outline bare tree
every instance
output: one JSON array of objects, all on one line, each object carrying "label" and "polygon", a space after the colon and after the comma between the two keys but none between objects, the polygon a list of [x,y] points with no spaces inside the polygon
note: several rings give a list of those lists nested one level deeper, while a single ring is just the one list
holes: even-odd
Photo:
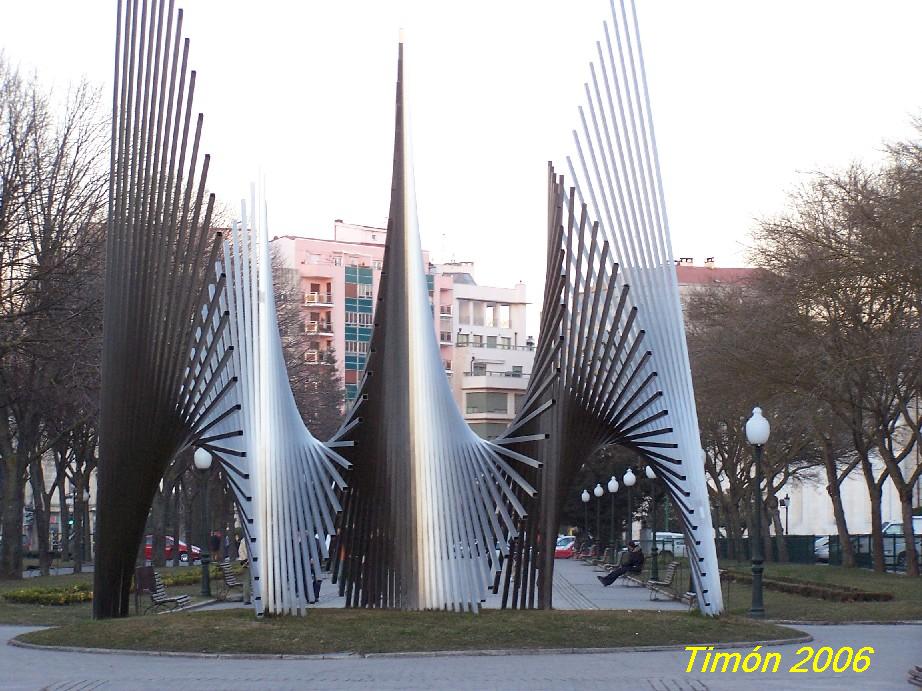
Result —
[{"label": "bare tree", "polygon": [[[105,127],[98,113],[98,94],[84,83],[68,94],[58,115],[36,83],[27,83],[0,58],[0,305],[0,465],[2,469],[2,546],[0,550],[0,577],[21,578],[22,562],[21,539],[24,490],[30,468],[36,469],[44,454],[56,446],[67,429],[84,421],[88,410],[66,425],[54,414],[54,402],[86,384],[76,370],[86,359],[75,358],[76,344],[94,327],[89,315],[94,305],[77,300],[94,278],[105,200]],[[47,530],[38,531],[43,551],[47,551]],[[41,477],[32,482],[41,495]]]}]

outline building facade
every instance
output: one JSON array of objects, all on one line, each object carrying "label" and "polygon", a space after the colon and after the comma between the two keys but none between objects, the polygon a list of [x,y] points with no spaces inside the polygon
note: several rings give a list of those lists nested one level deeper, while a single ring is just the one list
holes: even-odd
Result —
[{"label": "building facade", "polygon": [[[478,286],[473,277],[473,263],[432,264],[428,251],[423,251],[435,332],[438,337],[443,364],[459,407],[474,431],[487,438],[497,436],[512,419],[526,387],[534,355],[534,339],[526,334],[525,313],[527,303],[524,283],[511,288]],[[355,398],[366,360],[373,326],[373,316],[383,261],[386,229],[346,223],[335,220],[332,239],[280,236],[271,241],[301,300],[304,338],[308,339],[307,357],[314,362],[336,364],[345,386],[347,403]]]}]

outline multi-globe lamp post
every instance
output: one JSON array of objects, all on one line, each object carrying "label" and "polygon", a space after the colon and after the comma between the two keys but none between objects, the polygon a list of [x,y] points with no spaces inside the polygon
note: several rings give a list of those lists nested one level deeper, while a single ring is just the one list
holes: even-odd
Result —
[{"label": "multi-globe lamp post", "polygon": [[608,491],[610,495],[611,510],[610,515],[610,539],[612,543],[612,547],[617,548],[615,536],[615,495],[619,488],[619,484],[614,475],[610,479],[607,484]]},{"label": "multi-globe lamp post", "polygon": [[584,525],[587,538],[589,537],[588,507],[588,503],[590,500],[590,495],[588,490],[584,489],[581,494],[581,500],[584,506]]},{"label": "multi-globe lamp post", "polygon": [[630,542],[633,537],[632,522],[633,524],[632,505],[632,496],[631,489],[635,484],[637,479],[631,468],[628,468],[622,479],[624,486],[628,488],[628,503],[626,538],[626,542]]},{"label": "multi-globe lamp post", "polygon": [[596,523],[597,533],[596,538],[601,551],[601,534],[600,513],[601,499],[604,494],[604,490],[599,482],[592,491],[597,500],[596,503]]},{"label": "multi-globe lamp post", "polygon": [[208,476],[212,462],[212,454],[203,448],[197,448],[193,457],[195,468],[201,472],[202,518],[202,541],[200,551],[200,558],[202,571],[201,580],[201,594],[205,597],[211,597],[210,578],[210,561],[207,500],[208,486]]},{"label": "multi-globe lamp post", "polygon": [[645,467],[645,475],[651,482],[652,520],[652,533],[653,543],[651,551],[652,564],[651,575],[652,580],[659,580],[658,561],[658,552],[656,524],[656,486],[654,481],[656,477],[655,472],[650,464]]},{"label": "multi-globe lamp post", "polygon": [[755,469],[754,503],[752,525],[750,536],[752,572],[752,597],[749,615],[752,618],[764,618],[763,589],[763,566],[764,560],[762,536],[762,492],[761,488],[762,480],[762,457],[764,444],[768,441],[770,433],[770,426],[760,407],[755,407],[751,417],[746,421],[745,430],[748,443],[753,446],[753,461]]}]

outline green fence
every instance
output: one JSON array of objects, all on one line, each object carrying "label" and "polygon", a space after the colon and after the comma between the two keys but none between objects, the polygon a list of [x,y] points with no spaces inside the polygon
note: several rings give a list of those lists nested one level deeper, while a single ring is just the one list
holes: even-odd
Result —
[{"label": "green fence", "polygon": [[[794,563],[814,564],[816,560],[814,549],[816,536],[812,535],[787,535],[782,537],[787,547],[789,562]],[[726,538],[717,538],[716,543],[718,557],[726,559],[735,558],[739,560],[747,560],[751,559],[749,539],[733,540]],[[776,561],[780,559],[779,552],[778,537],[772,537],[772,560]]]}]

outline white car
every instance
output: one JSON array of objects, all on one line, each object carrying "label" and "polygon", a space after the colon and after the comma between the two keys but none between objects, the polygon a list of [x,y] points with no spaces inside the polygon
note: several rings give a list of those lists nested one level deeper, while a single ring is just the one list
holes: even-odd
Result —
[{"label": "white car", "polygon": [[[890,522],[884,525],[883,530],[884,543],[883,547],[885,563],[890,566],[896,566],[902,569],[906,567],[906,543],[904,534],[903,523]],[[922,553],[922,515],[912,519],[914,539],[917,555]]]},{"label": "white car", "polygon": [[814,552],[816,560],[820,562],[829,562],[829,536],[821,536],[816,539],[814,545]]}]

